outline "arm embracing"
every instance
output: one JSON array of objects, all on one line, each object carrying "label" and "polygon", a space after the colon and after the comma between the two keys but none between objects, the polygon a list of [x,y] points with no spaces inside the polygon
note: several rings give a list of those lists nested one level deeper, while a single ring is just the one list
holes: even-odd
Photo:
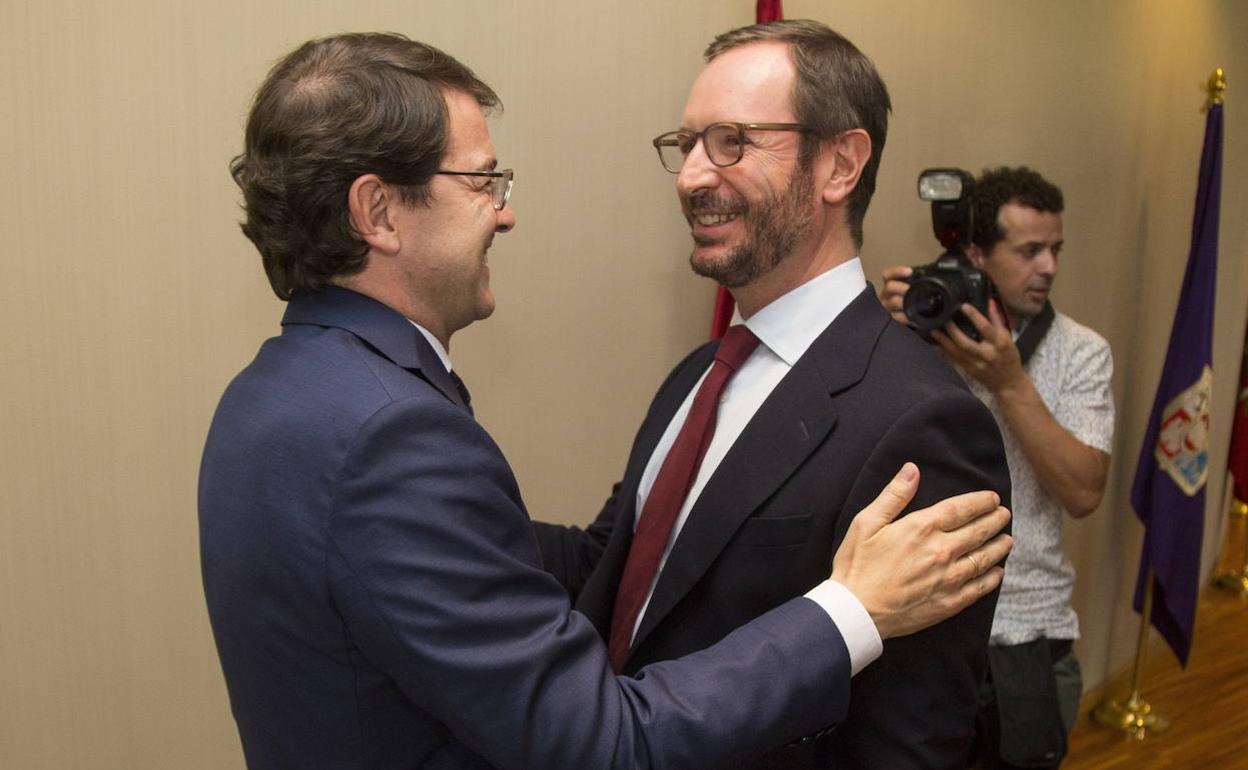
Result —
[{"label": "arm embracing", "polygon": [[598,515],[585,529],[575,526],[533,521],[532,526],[539,548],[543,568],[557,580],[566,590],[570,599],[574,602],[602,555],[611,536],[616,515],[616,502],[621,484],[616,482],[611,494]]},{"label": "arm embracing", "polygon": [[734,757],[747,756],[841,719],[844,713],[849,673],[847,653],[834,626],[810,600],[794,599],[699,654],[645,668],[636,679],[615,677],[610,671],[604,646],[589,621],[570,609],[566,592],[541,568],[533,531],[504,458],[481,428],[453,407],[399,402],[376,414],[360,433],[340,476],[333,517],[332,593],[354,643],[368,660],[387,674],[410,701],[444,725],[455,738],[498,768],[690,768],[721,764]]}]

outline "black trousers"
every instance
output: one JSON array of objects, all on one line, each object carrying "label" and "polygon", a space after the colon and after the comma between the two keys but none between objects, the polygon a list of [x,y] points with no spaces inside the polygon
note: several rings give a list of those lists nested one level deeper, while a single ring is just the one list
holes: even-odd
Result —
[{"label": "black trousers", "polygon": [[1052,665],[1071,653],[1071,640],[1051,640],[1042,638],[1029,643],[1009,646],[990,646],[988,673],[981,687],[974,746],[968,766],[982,770],[1041,770],[1059,767],[1066,754],[1066,731],[1061,716]]}]

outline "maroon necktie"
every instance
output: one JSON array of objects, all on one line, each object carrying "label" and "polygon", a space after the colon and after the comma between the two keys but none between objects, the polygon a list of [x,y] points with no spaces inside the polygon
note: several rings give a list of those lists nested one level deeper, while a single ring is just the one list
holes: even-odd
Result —
[{"label": "maroon necktie", "polygon": [[609,656],[614,671],[620,672],[629,650],[633,631],[638,615],[657,570],[659,562],[675,521],[695,478],[714,433],[720,396],[727,382],[758,344],[758,340],[744,325],[734,325],[727,330],[716,353],[714,363],[700,386],[685,421],[664,461],[646,500],[636,527],[614,606],[609,644]]}]

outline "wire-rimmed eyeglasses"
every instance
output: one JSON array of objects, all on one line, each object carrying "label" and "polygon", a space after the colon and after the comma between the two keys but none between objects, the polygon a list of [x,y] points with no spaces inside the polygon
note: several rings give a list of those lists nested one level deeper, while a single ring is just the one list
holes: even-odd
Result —
[{"label": "wire-rimmed eyeglasses", "polygon": [[697,144],[698,140],[702,139],[705,151],[712,164],[722,168],[733,165],[741,160],[746,142],[746,131],[761,130],[805,132],[809,130],[805,125],[790,123],[749,123],[719,122],[708,125],[700,132],[683,129],[665,133],[652,140],[665,169],[672,173],[679,173],[685,159]]},{"label": "wire-rimmed eyeglasses", "polygon": [[439,169],[435,174],[480,177],[490,178],[489,184],[494,210],[502,210],[506,205],[512,189],[514,180],[514,173],[512,169],[506,169],[499,171],[468,171],[446,170]]}]

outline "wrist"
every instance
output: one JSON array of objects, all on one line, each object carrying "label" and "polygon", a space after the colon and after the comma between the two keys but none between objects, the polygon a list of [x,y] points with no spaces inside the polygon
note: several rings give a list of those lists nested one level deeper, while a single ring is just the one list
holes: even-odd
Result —
[{"label": "wrist", "polygon": [[993,379],[992,383],[986,383],[993,394],[998,400],[1005,401],[1017,399],[1024,395],[1033,388],[1030,380],[1026,373],[1020,366]]}]

